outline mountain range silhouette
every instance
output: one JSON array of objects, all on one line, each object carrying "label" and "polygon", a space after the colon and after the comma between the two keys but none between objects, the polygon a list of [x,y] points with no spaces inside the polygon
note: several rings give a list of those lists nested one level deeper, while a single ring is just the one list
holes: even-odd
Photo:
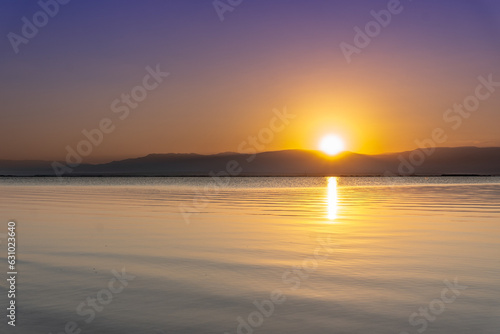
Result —
[{"label": "mountain range silhouette", "polygon": [[[228,152],[214,155],[186,154],[152,154],[142,157],[99,164],[82,164],[72,168],[72,173],[64,173],[64,176],[208,176],[212,175],[233,176],[312,176],[333,175],[337,176],[404,175],[500,175],[500,147],[458,147],[450,148],[419,149],[406,152],[370,155],[345,152],[333,157],[329,157],[318,151],[306,150],[288,150],[264,152],[253,155]],[[24,161],[0,160],[0,176],[56,176],[51,161]],[[58,162],[65,165],[64,161]]]}]

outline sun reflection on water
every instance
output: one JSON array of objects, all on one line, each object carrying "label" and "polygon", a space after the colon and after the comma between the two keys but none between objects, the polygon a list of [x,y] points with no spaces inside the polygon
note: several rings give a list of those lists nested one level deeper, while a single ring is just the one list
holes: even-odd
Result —
[{"label": "sun reflection on water", "polygon": [[328,180],[328,190],[327,199],[328,209],[328,213],[327,217],[332,221],[333,221],[337,218],[338,204],[337,182],[337,177],[329,177]]}]

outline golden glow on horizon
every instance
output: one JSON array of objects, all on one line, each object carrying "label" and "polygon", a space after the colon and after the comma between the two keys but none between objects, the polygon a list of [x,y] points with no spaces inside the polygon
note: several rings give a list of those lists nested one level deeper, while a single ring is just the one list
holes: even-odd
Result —
[{"label": "golden glow on horizon", "polygon": [[320,150],[329,155],[332,156],[336,155],[341,152],[344,151],[345,147],[343,140],[339,137],[334,135],[326,135],[321,141],[319,145]]},{"label": "golden glow on horizon", "polygon": [[337,218],[338,204],[337,182],[337,177],[329,177],[328,180],[328,185],[327,204],[328,212],[327,216],[332,222]]}]

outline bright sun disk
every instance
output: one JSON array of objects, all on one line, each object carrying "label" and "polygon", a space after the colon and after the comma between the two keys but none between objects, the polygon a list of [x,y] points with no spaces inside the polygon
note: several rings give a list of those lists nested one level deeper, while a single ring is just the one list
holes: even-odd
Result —
[{"label": "bright sun disk", "polygon": [[345,150],[344,144],[341,138],[337,136],[331,135],[329,135],[324,137],[321,141],[319,146],[320,150],[327,154],[332,156],[337,154]]}]

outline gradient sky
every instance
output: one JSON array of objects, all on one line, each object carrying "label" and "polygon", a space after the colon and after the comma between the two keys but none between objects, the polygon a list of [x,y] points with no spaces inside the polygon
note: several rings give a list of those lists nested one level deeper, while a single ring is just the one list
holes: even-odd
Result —
[{"label": "gradient sky", "polygon": [[[67,145],[74,147],[83,139],[82,130],[96,128],[102,118],[111,118],[117,127],[84,161],[94,162],[146,155],[150,153],[193,152],[206,154],[237,150],[240,143],[269,124],[273,109],[286,109],[297,117],[266,146],[265,150],[297,148],[316,149],[319,139],[330,132],[344,137],[348,150],[368,154],[416,149],[415,140],[429,138],[433,128],[440,127],[446,130],[449,139],[440,146],[500,146],[500,89],[486,101],[456,131],[443,121],[443,112],[475,91],[478,76],[491,74],[500,81],[500,2],[491,0],[402,0],[403,11],[348,64],[339,47],[340,42],[353,43],[355,25],[362,27],[372,19],[369,11],[386,9],[388,1],[368,0],[245,0],[220,22],[211,0],[72,1],[60,7],[59,13],[15,54],[7,36],[9,32],[20,34],[24,15],[30,19],[40,8],[35,1],[4,1],[0,2],[0,28],[3,38],[0,47],[0,159],[64,159]],[[110,109],[111,102],[142,82],[146,67],[158,64],[171,75],[122,121]]]}]

